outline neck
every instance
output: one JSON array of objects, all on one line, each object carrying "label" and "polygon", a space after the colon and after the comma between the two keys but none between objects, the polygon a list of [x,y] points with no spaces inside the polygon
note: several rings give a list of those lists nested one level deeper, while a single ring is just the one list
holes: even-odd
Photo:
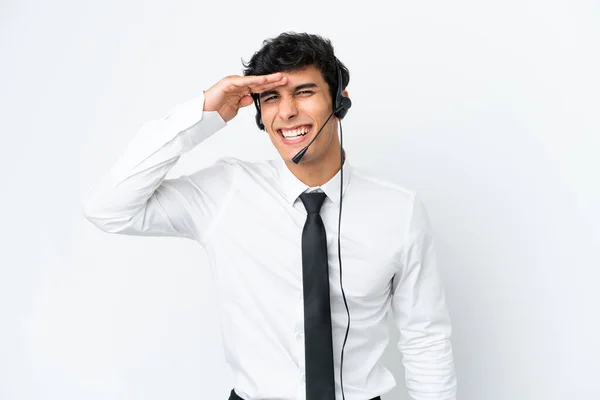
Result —
[{"label": "neck", "polygon": [[[335,146],[336,150],[327,155],[326,160],[305,161],[302,159],[298,165],[291,161],[286,161],[288,169],[301,181],[308,186],[311,187],[321,186],[333,178],[337,174],[340,169],[340,148],[338,142],[338,146]],[[345,162],[345,151],[342,151],[343,157],[343,162]]]}]

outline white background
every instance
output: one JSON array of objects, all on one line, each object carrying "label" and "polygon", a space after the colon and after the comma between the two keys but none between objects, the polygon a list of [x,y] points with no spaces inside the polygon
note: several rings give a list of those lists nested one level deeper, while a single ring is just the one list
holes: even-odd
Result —
[{"label": "white background", "polygon": [[[115,1],[89,2],[57,0],[51,2],[3,0],[0,4],[0,123],[2,139],[0,302],[0,400],[226,399],[232,384],[223,356],[213,289],[202,248],[184,239],[113,236],[95,229],[82,215],[81,199],[117,159],[143,121],[163,117],[170,107],[193,97],[225,75],[242,73],[241,59],[248,60],[266,38],[288,30],[317,32],[332,39],[338,56],[351,69],[350,95],[354,104],[344,123],[344,145],[356,166],[371,170],[421,193],[430,213],[454,328],[453,343],[461,400],[599,399],[600,211],[600,5],[593,1],[490,1],[324,2]],[[224,154],[253,159],[277,156],[265,133],[255,129],[252,108],[248,108],[216,135],[183,157],[168,177],[205,167]],[[407,398],[395,331],[386,360],[399,384],[384,400]]]}]

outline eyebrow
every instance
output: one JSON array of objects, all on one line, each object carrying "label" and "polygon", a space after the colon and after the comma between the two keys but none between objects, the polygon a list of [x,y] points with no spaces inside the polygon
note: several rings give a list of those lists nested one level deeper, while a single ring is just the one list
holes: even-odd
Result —
[{"label": "eyebrow", "polygon": [[[304,89],[309,88],[313,88],[317,87],[317,83],[306,83],[297,86],[293,88],[292,92],[295,92]],[[261,93],[259,97],[261,99],[267,96],[280,93],[276,89],[272,89]]]}]

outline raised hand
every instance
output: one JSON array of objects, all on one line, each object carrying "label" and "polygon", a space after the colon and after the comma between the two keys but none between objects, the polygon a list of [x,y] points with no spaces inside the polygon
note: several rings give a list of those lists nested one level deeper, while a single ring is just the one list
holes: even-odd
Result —
[{"label": "raised hand", "polygon": [[255,76],[240,76],[234,75],[223,78],[204,93],[204,111],[217,111],[224,121],[228,122],[236,116],[240,108],[251,105],[253,101],[250,93],[259,93],[279,87],[287,83],[287,78],[279,72],[274,74]]}]

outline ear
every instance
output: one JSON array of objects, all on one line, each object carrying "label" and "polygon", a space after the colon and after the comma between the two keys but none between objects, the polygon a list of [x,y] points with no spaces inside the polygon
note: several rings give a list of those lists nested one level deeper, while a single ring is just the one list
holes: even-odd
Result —
[{"label": "ear", "polygon": [[343,90],[342,93],[345,97],[349,97],[348,91],[347,90]]}]

